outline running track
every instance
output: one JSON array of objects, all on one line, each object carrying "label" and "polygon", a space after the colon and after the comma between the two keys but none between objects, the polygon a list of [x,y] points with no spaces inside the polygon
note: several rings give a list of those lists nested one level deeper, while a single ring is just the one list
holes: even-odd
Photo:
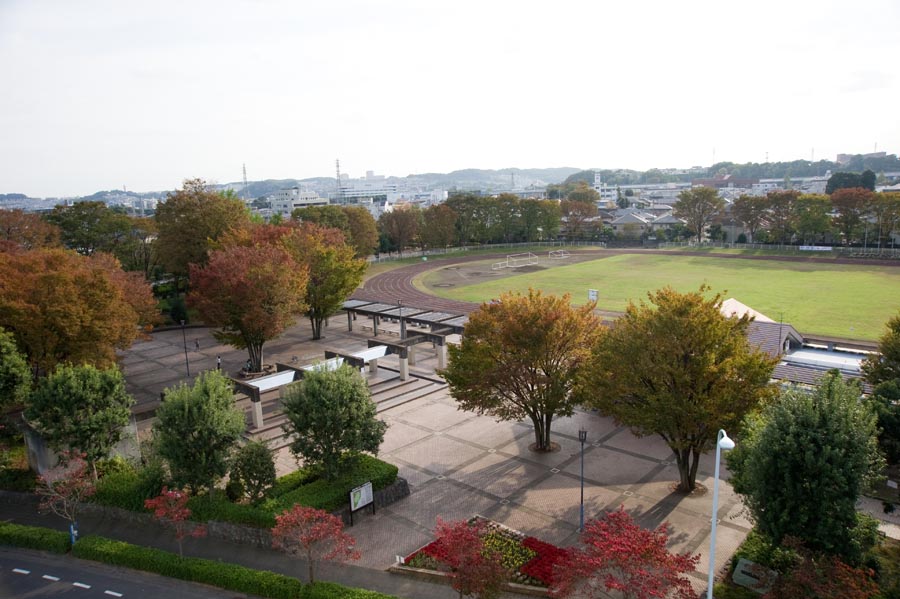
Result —
[{"label": "running track", "polygon": [[[396,269],[374,276],[352,295],[353,299],[394,303],[401,299],[408,306],[437,311],[462,314],[467,314],[478,308],[478,303],[459,301],[441,298],[418,290],[412,282],[415,277],[427,271],[462,263],[489,260],[506,257],[506,253],[497,253],[446,259],[433,262],[421,262]],[[821,258],[797,256],[761,256],[715,253],[705,253],[671,250],[586,249],[576,251],[580,254],[593,253],[598,258],[611,255],[656,253],[700,257],[713,257],[725,259],[750,260],[767,260],[832,264],[863,264],[900,267],[900,260],[885,260],[838,258]]]}]

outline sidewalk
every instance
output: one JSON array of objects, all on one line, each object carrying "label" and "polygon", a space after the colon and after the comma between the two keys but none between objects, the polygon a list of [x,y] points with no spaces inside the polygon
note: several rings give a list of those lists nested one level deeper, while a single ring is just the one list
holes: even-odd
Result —
[{"label": "sidewalk", "polygon": [[[449,585],[441,585],[359,566],[321,562],[316,570],[318,580],[338,583],[350,587],[357,587],[410,599],[453,599],[459,596]],[[184,539],[184,555],[239,564],[254,569],[272,571],[306,581],[306,561],[274,550],[232,543],[219,539],[206,537]],[[125,522],[114,517],[105,517],[88,514],[78,517],[81,535],[96,535],[173,552],[177,550],[173,531],[149,521],[145,524],[136,523],[132,520]],[[19,524],[68,530],[68,523],[55,515],[38,514],[36,497],[25,494],[0,492],[0,519]]]}]

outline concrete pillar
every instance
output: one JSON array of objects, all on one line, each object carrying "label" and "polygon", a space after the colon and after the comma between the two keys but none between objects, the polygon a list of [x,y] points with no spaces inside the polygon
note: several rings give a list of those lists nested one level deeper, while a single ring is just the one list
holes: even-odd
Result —
[{"label": "concrete pillar", "polygon": [[353,317],[352,313],[348,312],[347,311],[348,331],[352,331],[352,323]]},{"label": "concrete pillar", "polygon": [[415,347],[411,346],[407,348],[408,356],[408,361],[409,365],[413,366],[416,365],[415,353],[414,348]]},{"label": "concrete pillar", "polygon": [[405,341],[406,337],[406,326],[405,319],[401,317],[400,318],[400,339]]},{"label": "concrete pillar", "polygon": [[263,427],[264,423],[262,407],[261,401],[251,401],[252,407],[252,419],[254,428],[259,429]]},{"label": "concrete pillar", "polygon": [[400,380],[405,381],[408,379],[409,370],[408,365],[408,358],[400,357],[399,364]]},{"label": "concrete pillar", "polygon": [[447,346],[443,344],[437,346],[437,365],[438,369],[445,369],[447,365]]},{"label": "concrete pillar", "polygon": [[373,336],[377,337],[378,335],[378,330],[379,318],[377,315],[373,315]]},{"label": "concrete pillar", "polygon": [[369,372],[374,374],[378,372],[378,360],[376,359],[371,359],[369,362]]}]

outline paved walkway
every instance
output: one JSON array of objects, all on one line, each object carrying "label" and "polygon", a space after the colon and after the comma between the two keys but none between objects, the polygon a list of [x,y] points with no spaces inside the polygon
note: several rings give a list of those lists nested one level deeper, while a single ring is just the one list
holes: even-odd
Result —
[{"label": "paved walkway", "polygon": [[[352,530],[363,556],[355,568],[328,570],[331,580],[375,588],[367,581],[396,580],[396,586],[378,587],[402,596],[438,597],[434,594],[417,595],[405,578],[383,573],[398,555],[406,556],[429,541],[436,518],[461,519],[479,514],[549,542],[567,546],[578,541],[580,488],[580,426],[589,432],[584,451],[586,520],[621,505],[643,525],[650,528],[666,521],[673,526],[669,549],[700,554],[701,560],[693,577],[698,590],[705,586],[711,510],[711,493],[689,498],[669,491],[678,476],[670,450],[656,437],[639,438],[595,413],[584,411],[553,421],[552,438],[562,447],[557,453],[535,454],[527,448],[533,441],[533,429],[529,422],[495,422],[492,418],[458,410],[446,391],[386,411],[380,415],[389,425],[379,457],[397,465],[411,486],[411,496],[372,515],[363,513]],[[136,343],[123,359],[129,391],[148,407],[157,401],[162,390],[186,379],[184,343],[181,329],[157,332],[151,340]],[[308,322],[300,323],[275,342],[266,345],[266,361],[310,363],[324,356],[324,349],[363,349],[371,334],[356,326],[348,333],[344,314],[332,318],[323,340],[312,342]],[[235,374],[246,360],[245,354],[217,343],[207,329],[186,329],[190,374],[215,367],[217,354],[222,358],[223,369]],[[720,567],[750,529],[738,499],[725,483],[721,488],[716,564]],[[227,559],[266,564],[276,555],[246,547],[230,547],[216,543],[204,550]],[[433,374],[437,356],[427,343],[417,349],[417,364],[410,371]],[[703,456],[698,477],[699,483],[710,486],[713,469],[712,457]],[[280,474],[294,467],[293,457],[283,452],[278,458]],[[349,575],[360,568],[372,577]],[[389,357],[378,361],[389,367],[396,358]],[[138,426],[146,431],[150,421],[141,421]]]}]

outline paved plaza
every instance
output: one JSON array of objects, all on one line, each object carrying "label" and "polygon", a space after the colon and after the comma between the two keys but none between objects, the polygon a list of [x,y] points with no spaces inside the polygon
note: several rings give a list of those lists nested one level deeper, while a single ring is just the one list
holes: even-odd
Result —
[{"label": "paved plaza", "polygon": [[[580,445],[577,432],[582,426],[589,432],[584,451],[584,500],[586,520],[621,505],[644,527],[654,527],[665,521],[671,525],[670,550],[701,554],[694,585],[702,590],[706,579],[712,492],[688,497],[670,492],[678,477],[673,455],[659,438],[638,438],[606,417],[585,410],[553,422],[552,439],[561,446],[559,452],[534,454],[528,447],[535,439],[529,422],[496,422],[492,418],[458,410],[446,387],[441,390],[378,414],[389,425],[379,457],[397,466],[410,485],[412,495],[374,514],[361,512],[352,531],[362,553],[361,566],[383,570],[395,561],[397,555],[407,555],[430,540],[437,516],[453,521],[479,514],[546,541],[564,546],[577,543],[580,501]],[[215,342],[208,328],[180,328],[153,333],[152,339],[136,343],[122,359],[129,389],[139,402],[138,412],[153,407],[164,389],[186,380],[185,345],[191,374],[216,367],[216,356],[221,357],[223,370],[235,377],[246,360],[246,353]],[[304,321],[264,348],[267,363],[307,364],[323,359],[325,350],[353,351],[365,348],[372,334],[358,326],[348,333],[346,315],[333,316],[320,341],[312,342],[310,326]],[[750,529],[738,499],[727,484],[721,484],[716,566],[722,566]],[[421,346],[411,373],[433,376],[437,356],[428,344]],[[712,485],[713,456],[702,458],[697,482]],[[280,475],[297,467],[288,451],[280,450],[277,461]],[[380,360],[382,378],[399,366],[394,355]],[[147,430],[150,420],[140,420],[139,428]]]}]

